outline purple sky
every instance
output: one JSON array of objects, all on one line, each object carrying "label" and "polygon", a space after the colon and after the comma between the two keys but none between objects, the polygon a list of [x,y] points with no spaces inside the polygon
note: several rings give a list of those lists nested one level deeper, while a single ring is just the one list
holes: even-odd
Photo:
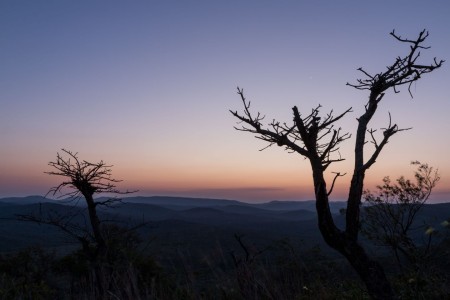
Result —
[{"label": "purple sky", "polygon": [[[59,180],[43,173],[62,147],[79,153],[80,158],[95,162],[101,160],[114,165],[113,174],[124,181],[120,187],[140,190],[140,195],[174,195],[231,198],[247,201],[257,201],[312,198],[311,172],[308,162],[298,155],[288,154],[278,147],[259,152],[265,144],[249,135],[232,130],[236,122],[227,109],[241,109],[235,86],[243,87],[254,108],[266,114],[268,120],[290,121],[293,104],[305,112],[321,103],[324,113],[332,109],[339,113],[352,105],[354,111],[338,124],[354,135],[357,115],[361,113],[368,95],[344,85],[361,77],[356,68],[361,67],[372,73],[380,72],[398,56],[406,53],[409,49],[388,35],[392,29],[403,36],[413,38],[425,27],[430,33],[427,43],[433,47],[422,54],[425,63],[434,57],[450,60],[450,3],[446,1],[101,1],[0,1],[0,131],[2,142],[0,149],[0,197],[43,194]],[[389,111],[399,127],[414,127],[394,137],[367,176],[366,188],[374,187],[385,176],[413,175],[410,161],[419,160],[439,168],[442,179],[433,196],[433,202],[450,200],[450,129],[449,68],[445,63],[443,67],[412,86],[413,100],[405,89],[399,94],[386,94],[372,125],[375,129],[387,125]],[[332,166],[329,170],[351,173],[353,138],[342,147],[342,154],[349,160]],[[339,181],[333,200],[344,200],[350,178],[349,174]]]}]

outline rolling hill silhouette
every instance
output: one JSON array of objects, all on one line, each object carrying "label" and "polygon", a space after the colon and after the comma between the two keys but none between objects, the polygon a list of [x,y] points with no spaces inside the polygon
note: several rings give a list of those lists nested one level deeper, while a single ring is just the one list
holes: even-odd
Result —
[{"label": "rolling hill silhouette", "polygon": [[[134,226],[138,224],[146,224],[138,229],[142,237],[152,239],[151,246],[171,253],[178,247],[190,247],[193,252],[207,251],[208,248],[216,247],[218,243],[225,245],[232,243],[234,234],[244,234],[260,245],[266,245],[285,238],[306,246],[325,245],[318,230],[314,201],[297,202],[291,201],[274,201],[266,203],[252,204],[241,202],[235,200],[174,197],[129,197],[111,208],[99,210],[100,219],[112,221],[122,226]],[[73,215],[71,221],[84,226],[86,210],[82,201],[78,202],[78,206],[74,206],[74,202],[50,200],[36,195],[31,197],[0,198],[0,238],[1,242],[0,251],[15,251],[33,245],[39,245],[46,248],[64,249],[71,246],[76,247],[77,243],[63,234],[55,227],[16,220],[18,215],[34,214]],[[425,205],[417,219],[421,224],[426,223],[439,228],[441,222],[450,217],[450,203]],[[337,225],[343,226],[346,217],[339,214],[339,209],[346,206],[343,202],[330,203]]]}]

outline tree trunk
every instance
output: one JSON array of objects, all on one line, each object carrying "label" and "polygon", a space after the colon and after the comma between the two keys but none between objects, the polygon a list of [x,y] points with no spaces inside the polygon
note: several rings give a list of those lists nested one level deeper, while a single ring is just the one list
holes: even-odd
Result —
[{"label": "tree trunk", "polygon": [[361,279],[366,285],[368,292],[372,299],[381,300],[381,299],[386,300],[395,299],[394,293],[382,267],[379,263],[369,258],[363,248],[356,242],[345,240],[343,249],[337,249],[340,253],[344,255],[358,274]]},{"label": "tree trunk", "polygon": [[344,232],[337,230],[330,230],[331,226],[325,222],[321,221],[321,217],[319,217],[319,228],[327,244],[340,253],[347,259],[360,278],[366,285],[368,292],[372,299],[382,299],[384,300],[395,299],[393,290],[387,278],[383,269],[379,263],[371,259],[359,243],[348,238]]},{"label": "tree trunk", "polygon": [[[325,180],[324,180],[322,167],[319,160],[311,160],[315,190],[316,202],[316,208],[318,216],[319,229],[326,243],[331,247],[343,255],[349,262],[360,278],[366,285],[368,292],[372,299],[377,300],[386,300],[395,299],[394,293],[390,284],[381,265],[369,257],[361,246],[357,241],[357,236],[358,228],[351,228],[350,233],[344,232],[338,229],[334,223],[329,206],[328,194]],[[359,220],[359,205],[355,212]]]},{"label": "tree trunk", "polygon": [[[92,193],[87,193],[83,193],[85,198],[88,209],[89,218],[92,229],[93,234],[95,241],[95,248],[94,253],[91,253],[91,263],[93,266],[96,283],[97,291],[97,295],[100,299],[105,297],[107,289],[106,275],[103,264],[105,259],[106,253],[106,243],[103,237],[101,229],[101,223],[98,217],[96,209],[96,205]],[[93,250],[88,249],[89,252]]]},{"label": "tree trunk", "polygon": [[94,236],[97,248],[98,256],[102,257],[103,256],[105,255],[106,251],[106,243],[103,237],[103,235],[101,231],[101,224],[100,220],[97,215],[96,206],[95,202],[93,198],[93,194],[83,193],[84,196],[88,207],[88,210],[90,222],[92,228],[93,236]]}]

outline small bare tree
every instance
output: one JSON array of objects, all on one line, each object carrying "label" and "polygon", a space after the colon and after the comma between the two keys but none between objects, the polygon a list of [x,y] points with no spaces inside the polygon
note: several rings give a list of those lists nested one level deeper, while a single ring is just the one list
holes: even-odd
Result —
[{"label": "small bare tree", "polygon": [[[375,194],[368,190],[364,192],[364,199],[368,206],[364,209],[365,217],[362,225],[362,231],[368,238],[381,245],[389,248],[393,253],[400,267],[402,268],[404,259],[412,267],[414,272],[420,272],[421,265],[430,254],[432,238],[433,235],[431,231],[427,232],[428,228],[427,224],[418,224],[417,215],[429,198],[432,191],[440,179],[438,171],[426,164],[415,161],[410,164],[418,166],[413,181],[406,179],[402,176],[396,180],[396,183],[392,183],[389,177],[385,177],[382,185],[377,186],[377,190]],[[413,235],[418,232],[421,237],[426,233],[426,241],[422,243],[417,243],[417,238]]]},{"label": "small bare tree", "polygon": [[[403,38],[392,31],[391,35],[398,41],[409,45],[409,53],[403,57],[397,57],[393,63],[385,71],[373,75],[361,68],[357,69],[365,76],[354,84],[346,84],[357,89],[369,91],[369,98],[363,114],[357,118],[358,122],[356,133],[354,167],[347,203],[345,229],[339,229],[335,224],[329,206],[329,199],[337,178],[344,175],[337,171],[329,189],[324,176],[330,164],[344,160],[339,153],[340,144],[349,138],[351,134],[342,132],[341,128],[336,128],[334,124],[351,111],[351,107],[337,116],[331,112],[322,117],[319,114],[321,106],[317,106],[308,114],[302,116],[297,107],[293,106],[293,124],[283,123],[273,120],[266,128],[262,123],[264,116],[259,113],[253,114],[250,110],[250,102],[246,100],[243,90],[238,87],[238,92],[244,107],[243,113],[229,110],[241,123],[242,127],[234,127],[238,130],[255,134],[257,138],[269,143],[267,147],[277,145],[284,148],[290,152],[295,152],[308,159],[311,164],[319,228],[323,237],[327,244],[345,256],[365,284],[372,299],[394,299],[394,293],[381,265],[369,257],[358,241],[358,236],[360,229],[360,207],[366,171],[372,166],[391,137],[402,130],[397,124],[391,122],[390,115],[388,126],[382,130],[382,136],[377,140],[376,130],[369,128],[369,124],[386,92],[392,88],[397,94],[399,87],[406,85],[411,95],[410,85],[424,75],[431,72],[440,67],[444,61],[435,59],[431,64],[419,64],[420,51],[430,48],[423,45],[429,33],[423,30],[415,40]],[[364,150],[367,143],[367,133],[374,148],[368,159],[364,160]]]},{"label": "small bare tree", "polygon": [[107,284],[105,281],[105,271],[102,263],[105,259],[108,252],[108,244],[105,235],[107,229],[98,215],[98,207],[109,207],[120,201],[119,197],[101,198],[106,200],[95,199],[93,195],[106,194],[128,194],[135,191],[127,191],[123,192],[117,189],[116,185],[121,180],[113,179],[111,172],[111,165],[108,165],[101,161],[97,163],[92,163],[84,160],[80,160],[77,153],[62,149],[63,155],[57,153],[56,161],[49,162],[49,166],[53,168],[53,171],[45,172],[46,174],[60,176],[66,178],[60,184],[50,189],[47,195],[50,194],[65,201],[77,201],[81,198],[84,198],[87,210],[88,220],[88,225],[83,225],[73,220],[80,216],[84,216],[83,212],[84,208],[80,208],[74,207],[68,214],[62,214],[50,211],[45,214],[41,211],[37,213],[29,215],[20,215],[19,218],[23,220],[28,221],[55,226],[71,237],[74,238],[80,242],[84,254],[92,264],[95,276],[97,290],[96,292],[99,297],[103,297],[107,289]]},{"label": "small bare tree", "polygon": [[93,236],[93,240],[96,245],[96,250],[100,256],[105,252],[106,243],[101,231],[101,221],[98,216],[97,207],[101,206],[108,207],[121,200],[117,198],[110,198],[100,201],[94,199],[94,194],[127,194],[133,192],[129,191],[123,192],[117,189],[116,184],[122,181],[112,178],[111,165],[108,165],[101,161],[97,163],[92,163],[78,158],[78,154],[64,149],[61,150],[69,157],[65,158],[57,152],[57,158],[55,162],[50,162],[49,166],[54,167],[55,171],[44,172],[47,174],[65,177],[67,179],[49,190],[48,194],[62,198],[68,197],[72,200],[76,199],[80,196],[83,196],[88,210],[89,220]]}]

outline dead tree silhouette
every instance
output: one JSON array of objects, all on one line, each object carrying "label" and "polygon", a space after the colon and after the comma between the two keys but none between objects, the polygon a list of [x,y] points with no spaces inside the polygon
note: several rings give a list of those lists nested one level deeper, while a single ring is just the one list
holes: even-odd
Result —
[{"label": "dead tree silhouette", "polygon": [[44,173],[51,175],[61,176],[66,179],[58,185],[50,189],[46,196],[50,194],[66,201],[70,201],[75,202],[82,198],[86,204],[88,220],[85,225],[81,225],[73,221],[74,218],[81,215],[80,209],[75,208],[68,214],[61,214],[49,212],[45,216],[41,212],[28,215],[22,215],[18,216],[20,220],[28,221],[55,226],[71,237],[76,239],[80,243],[84,254],[92,265],[95,277],[96,295],[101,298],[105,297],[108,287],[106,270],[103,262],[105,261],[108,251],[108,244],[104,233],[107,229],[98,215],[98,207],[110,207],[120,201],[120,198],[112,197],[110,198],[94,199],[94,195],[105,194],[128,194],[135,191],[120,191],[115,185],[122,180],[112,179],[111,166],[103,162],[93,163],[84,160],[80,160],[77,153],[62,149],[63,155],[58,152],[56,160],[48,163],[55,170]]},{"label": "dead tree silhouette", "polygon": [[[259,113],[252,114],[250,110],[250,101],[246,100],[243,89],[238,87],[238,92],[244,107],[243,113],[230,110],[233,116],[239,120],[240,126],[234,129],[255,134],[257,138],[269,143],[268,147],[275,145],[283,147],[290,152],[295,152],[308,159],[311,165],[318,218],[318,226],[323,237],[327,244],[345,257],[365,284],[369,293],[373,299],[394,299],[394,292],[381,265],[369,257],[358,241],[358,236],[360,229],[360,207],[366,171],[375,163],[381,152],[393,135],[408,128],[403,129],[391,121],[390,114],[388,126],[382,129],[382,135],[377,139],[374,129],[370,129],[368,126],[386,92],[391,89],[397,94],[399,87],[406,85],[411,96],[411,85],[425,74],[429,73],[442,66],[445,61],[434,58],[433,62],[427,65],[418,63],[420,51],[430,48],[422,45],[428,36],[428,31],[422,30],[415,40],[403,38],[393,31],[390,33],[396,40],[409,46],[409,53],[403,57],[397,57],[393,63],[385,71],[373,75],[362,68],[357,69],[364,75],[354,84],[346,84],[359,90],[369,90],[369,98],[366,104],[364,113],[357,118],[358,123],[356,132],[354,166],[347,202],[345,230],[338,228],[335,224],[329,206],[329,198],[337,178],[344,175],[337,171],[329,189],[327,185],[324,174],[331,164],[344,160],[339,153],[340,144],[350,138],[350,134],[342,132],[341,128],[336,128],[335,123],[352,111],[352,107],[338,115],[334,115],[332,111],[324,116],[320,116],[320,105],[315,108],[307,115],[302,115],[296,106],[293,107],[293,124],[283,123],[274,120],[265,127],[262,123],[264,116]],[[367,143],[367,135],[375,148],[366,161],[364,158],[364,150]]]}]

